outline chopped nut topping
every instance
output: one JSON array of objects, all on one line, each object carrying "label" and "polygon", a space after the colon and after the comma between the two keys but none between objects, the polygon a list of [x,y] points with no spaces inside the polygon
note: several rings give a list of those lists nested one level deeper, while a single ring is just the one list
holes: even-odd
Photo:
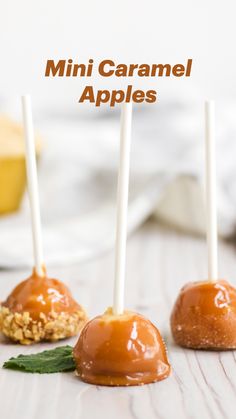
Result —
[{"label": "chopped nut topping", "polygon": [[24,313],[17,312],[13,313],[6,307],[0,305],[0,329],[2,333],[14,341],[27,345],[41,341],[55,341],[76,335],[83,326],[87,320],[86,313],[82,310],[72,314],[64,312],[57,314],[59,313],[52,312],[48,317],[44,313],[40,313],[40,320],[33,320],[28,312],[22,312]]}]

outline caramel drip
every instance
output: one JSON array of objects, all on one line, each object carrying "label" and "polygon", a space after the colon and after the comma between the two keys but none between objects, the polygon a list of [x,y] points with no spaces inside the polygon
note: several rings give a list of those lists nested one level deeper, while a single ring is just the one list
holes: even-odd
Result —
[{"label": "caramel drip", "polygon": [[203,315],[221,316],[225,315],[228,311],[232,311],[236,314],[236,291],[234,287],[230,285],[227,281],[223,280],[219,280],[214,282],[204,281],[192,283],[185,285],[182,289],[176,303],[176,309],[180,312],[186,312],[186,310],[190,312],[198,311]]},{"label": "caramel drip", "polygon": [[61,281],[52,278],[48,278],[45,270],[45,276],[43,277],[38,276],[34,270],[31,276],[17,285],[3,304],[3,306],[8,307],[11,312],[29,312],[31,317],[38,320],[41,312],[47,316],[52,312],[57,313],[73,313],[82,309],[73,298],[69,290]]}]

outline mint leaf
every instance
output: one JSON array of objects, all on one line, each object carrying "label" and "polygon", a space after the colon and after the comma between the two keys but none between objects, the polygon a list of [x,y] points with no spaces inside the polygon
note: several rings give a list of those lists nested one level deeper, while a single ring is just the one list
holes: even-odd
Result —
[{"label": "mint leaf", "polygon": [[68,346],[63,346],[50,350],[46,350],[42,352],[36,354],[24,355],[20,355],[15,358],[11,358],[3,364],[3,368],[5,368],[27,372],[44,374],[45,373],[55,373],[65,371],[71,371],[75,370],[75,364],[72,353],[73,347],[66,345]]}]

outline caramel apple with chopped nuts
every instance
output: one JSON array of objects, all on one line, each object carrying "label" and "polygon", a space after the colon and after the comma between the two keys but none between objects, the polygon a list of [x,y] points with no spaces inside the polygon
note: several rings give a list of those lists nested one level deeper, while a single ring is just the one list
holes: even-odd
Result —
[{"label": "caramel apple with chopped nuts", "polygon": [[22,96],[22,106],[24,126],[27,179],[31,215],[32,233],[32,239],[34,259],[34,269],[32,275],[27,279],[23,281],[14,289],[5,302],[0,305],[0,328],[4,335],[17,342],[24,344],[29,344],[45,340],[48,341],[55,341],[76,335],[86,321],[86,316],[85,312],[82,308],[73,298],[69,290],[63,283],[56,279],[49,278],[44,267],[44,262],[42,244],[40,210],[37,177],[37,170],[35,154],[35,145],[30,95]]},{"label": "caramel apple with chopped nuts", "polygon": [[62,282],[57,279],[50,278],[46,275],[46,271],[44,268],[44,276],[38,276],[34,270],[31,276],[17,285],[5,301],[0,305],[0,327],[3,334],[13,340],[22,344],[30,344],[42,341],[55,341],[73,336],[77,334],[84,324],[86,320],[86,314],[84,310],[73,298],[68,288]]}]

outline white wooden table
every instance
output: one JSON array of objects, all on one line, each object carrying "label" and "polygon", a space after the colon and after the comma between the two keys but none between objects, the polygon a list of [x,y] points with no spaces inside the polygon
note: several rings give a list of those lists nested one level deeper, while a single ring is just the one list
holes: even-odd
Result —
[{"label": "white wooden table", "polygon": [[[169,320],[171,308],[180,287],[186,282],[206,278],[206,246],[203,239],[186,236],[157,225],[155,221],[149,221],[129,239],[128,246],[126,299],[126,307],[140,312],[149,317],[159,328],[168,346],[169,356],[173,369],[172,376],[161,382],[140,387],[118,388],[99,387],[83,383],[72,373],[63,373],[47,375],[30,374],[0,369],[0,419],[121,419],[183,419],[222,419],[236,419],[236,352],[210,352],[187,350],[175,346],[170,335]],[[81,266],[73,266],[57,269],[55,267],[48,272],[66,282],[72,290],[74,295],[86,308],[91,317],[102,312],[111,302],[112,295],[114,254],[110,253]],[[220,243],[219,258],[221,277],[229,279],[236,285],[236,265],[235,250],[232,244]],[[56,345],[47,344],[25,347],[7,343],[2,339],[0,343],[0,363],[12,356],[22,353],[36,352]],[[2,272],[0,274],[0,298],[3,299],[17,282],[27,276],[27,272]],[[71,339],[66,343],[73,344],[75,340]]]}]

